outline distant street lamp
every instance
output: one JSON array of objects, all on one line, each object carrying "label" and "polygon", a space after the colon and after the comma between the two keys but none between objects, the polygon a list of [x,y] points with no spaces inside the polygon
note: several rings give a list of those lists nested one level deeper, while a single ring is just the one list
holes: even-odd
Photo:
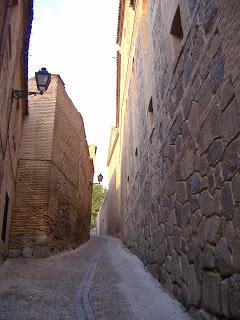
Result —
[{"label": "distant street lamp", "polygon": [[38,90],[40,91],[36,92],[28,92],[17,90],[12,89],[12,99],[18,99],[29,96],[30,95],[35,95],[40,94],[42,95],[48,88],[51,81],[51,75],[47,70],[46,68],[40,68],[42,69],[35,73],[35,78]]},{"label": "distant street lamp", "polygon": [[102,182],[103,178],[102,174],[100,173],[98,176],[98,180],[99,184]]}]

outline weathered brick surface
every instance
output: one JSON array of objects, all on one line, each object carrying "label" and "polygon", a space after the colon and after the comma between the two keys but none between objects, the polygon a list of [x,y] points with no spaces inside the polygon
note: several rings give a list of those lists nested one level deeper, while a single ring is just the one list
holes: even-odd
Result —
[{"label": "weathered brick surface", "polygon": [[[118,100],[119,129],[121,172],[121,182],[119,190],[124,240],[127,246],[140,257],[158,279],[199,319],[223,318],[238,319],[240,310],[238,300],[240,295],[238,274],[239,270],[239,206],[240,132],[240,90],[240,58],[239,54],[240,42],[240,5],[238,1],[210,0],[168,1],[138,1],[135,11],[129,8],[129,1],[122,1],[124,9],[120,15],[120,23],[121,67],[118,74],[119,87]],[[179,4],[183,37],[176,48],[176,41],[170,33],[172,23]],[[152,97],[153,112],[150,116],[149,107]],[[147,14],[143,14],[142,5],[148,7]],[[138,155],[134,154],[137,147]]]},{"label": "weathered brick surface", "polygon": [[[30,35],[32,16],[32,1],[21,1],[15,2],[4,0],[0,2],[0,96],[0,259],[6,255],[8,244],[8,232],[11,220],[12,208],[14,198],[16,179],[17,162],[20,145],[23,119],[28,108],[26,99],[15,100],[11,101],[12,89],[25,90],[27,86],[27,64],[28,44]],[[5,241],[1,238],[3,227],[3,223],[4,209],[8,193],[9,203],[7,215],[7,220],[6,237]]]},{"label": "weathered brick surface", "polygon": [[[86,140],[82,117],[75,108],[65,91],[63,82],[59,76],[53,74],[51,83],[47,92],[42,96],[37,96],[29,98],[29,114],[24,121],[23,136],[17,175],[16,194],[9,241],[10,255],[20,254],[41,257],[65,249],[75,247],[89,239],[90,213],[93,172],[93,164],[89,157],[88,146]],[[29,84],[30,90],[35,90],[34,79],[30,79]]]}]

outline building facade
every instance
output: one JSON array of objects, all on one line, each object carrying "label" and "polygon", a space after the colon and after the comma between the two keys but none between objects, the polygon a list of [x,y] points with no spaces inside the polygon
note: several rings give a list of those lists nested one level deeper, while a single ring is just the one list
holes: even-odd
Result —
[{"label": "building facade", "polygon": [[[42,95],[33,96],[29,97],[29,115],[24,120],[23,134],[17,172],[16,193],[10,230],[9,247],[9,255],[13,257],[21,255],[28,257],[43,257],[64,250],[76,247],[89,239],[93,173],[93,161],[90,157],[82,118],[65,91],[64,84],[59,75],[52,75],[51,83],[47,91]],[[29,83],[29,91],[36,91],[35,80],[31,79]]]},{"label": "building facade", "polygon": [[[120,202],[119,212],[122,228],[122,237],[125,243],[144,263],[158,280],[191,311],[197,319],[240,319],[240,147],[240,58],[239,54],[240,42],[240,5],[239,1],[209,0],[132,0],[120,0],[117,42],[120,46],[118,57],[117,96],[117,117],[116,126],[119,131],[119,161],[120,165],[118,195]],[[108,197],[115,196],[116,186],[110,178]],[[115,215],[115,209],[107,215]],[[114,172],[114,162],[110,171]]]},{"label": "building facade", "polygon": [[12,99],[12,89],[15,89],[27,91],[28,65],[28,52],[32,18],[32,1],[28,0],[1,0],[0,3],[0,110],[0,182],[0,230],[1,234],[0,241],[0,260],[5,256],[8,249],[8,241],[9,229],[15,192],[17,162],[20,146],[23,119],[28,112],[28,107],[27,98],[18,100]]},{"label": "building facade", "polygon": [[98,214],[97,221],[97,232],[100,236],[100,234],[107,234],[119,237],[121,238],[122,232],[122,221],[120,211],[120,195],[119,191],[120,183],[120,169],[119,136],[119,128],[113,127],[111,130],[109,146],[107,163],[108,167],[108,179],[109,183],[108,188],[108,192]]}]

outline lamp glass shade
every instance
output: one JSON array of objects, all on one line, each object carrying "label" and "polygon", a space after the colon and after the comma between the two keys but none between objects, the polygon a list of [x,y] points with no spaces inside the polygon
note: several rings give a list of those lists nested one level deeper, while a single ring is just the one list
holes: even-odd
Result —
[{"label": "lamp glass shade", "polygon": [[102,182],[103,178],[102,174],[100,173],[98,176],[98,181],[99,183]]},{"label": "lamp glass shade", "polygon": [[42,68],[42,69],[35,73],[35,77],[38,90],[42,92],[46,91],[47,90],[51,80],[51,75],[47,70],[46,68]]}]

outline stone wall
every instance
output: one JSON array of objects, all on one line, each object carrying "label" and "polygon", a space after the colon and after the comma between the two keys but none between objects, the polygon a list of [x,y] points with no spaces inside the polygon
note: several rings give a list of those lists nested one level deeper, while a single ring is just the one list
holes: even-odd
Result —
[{"label": "stone wall", "polygon": [[167,1],[148,0],[136,2],[135,9],[129,6],[129,1],[122,1],[119,24],[119,42],[121,46],[121,67],[118,76],[119,81],[118,104],[121,166],[121,184],[120,189],[123,236],[126,245],[140,258],[159,281],[188,308],[197,319],[240,319],[240,188],[240,98],[239,94],[240,78],[240,59],[239,55],[240,41],[240,5],[238,1],[211,0]]},{"label": "stone wall", "polygon": [[0,260],[7,255],[8,243],[8,237],[15,191],[17,165],[22,131],[22,122],[28,110],[27,98],[12,101],[12,89],[25,90],[26,92],[28,71],[28,51],[32,17],[32,1],[17,1],[3,0],[0,4],[0,92],[0,185]]},{"label": "stone wall", "polygon": [[[75,108],[65,91],[64,84],[58,75],[53,75],[48,91],[43,94],[29,98],[29,115],[24,121],[23,136],[17,176],[16,195],[10,232],[10,238],[9,245],[10,249],[9,256],[16,256],[22,255],[28,257],[33,256],[37,257],[46,256],[59,251],[75,247],[89,239],[90,231],[90,218],[93,172],[93,164],[89,157],[88,145],[87,145],[82,117]],[[30,79],[29,84],[29,90],[35,91],[35,79]]]}]

